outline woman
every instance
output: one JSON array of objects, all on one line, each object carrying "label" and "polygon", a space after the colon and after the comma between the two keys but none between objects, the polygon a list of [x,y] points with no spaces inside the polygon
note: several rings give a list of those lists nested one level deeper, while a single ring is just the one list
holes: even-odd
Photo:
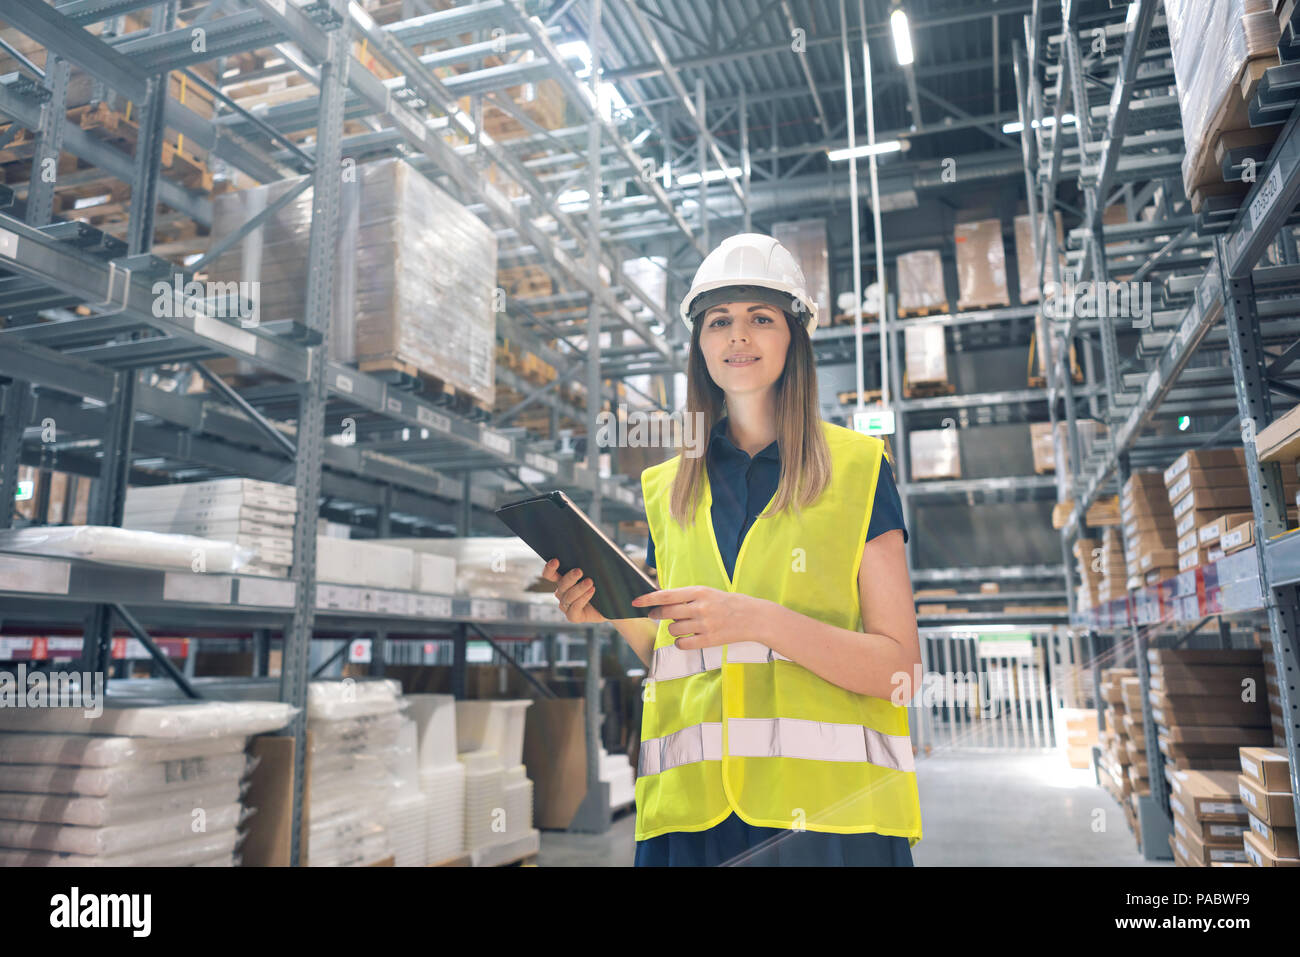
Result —
[{"label": "woman", "polygon": [[[691,330],[686,414],[702,413],[712,428],[704,457],[678,457],[643,472],[642,485],[650,532],[649,563],[657,565],[663,589],[635,600],[650,616],[611,622],[648,667],[637,790],[637,865],[795,864],[912,865],[910,849],[922,835],[906,709],[920,665],[919,641],[905,556],[901,509],[882,441],[820,421],[810,335],[818,310],[791,254],[771,237],[744,233],[726,240],[704,260],[680,311]],[[560,578],[553,559],[544,571],[569,622],[604,622],[590,604],[595,587],[577,568]]]}]

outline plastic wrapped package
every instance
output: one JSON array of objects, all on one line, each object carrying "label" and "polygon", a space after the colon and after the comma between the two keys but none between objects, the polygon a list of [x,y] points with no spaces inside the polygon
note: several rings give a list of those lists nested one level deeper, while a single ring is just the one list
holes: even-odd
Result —
[{"label": "plastic wrapped package", "polygon": [[190,866],[233,866],[242,836],[234,827],[193,835],[187,839],[117,854],[93,856],[53,851],[0,848],[0,867],[20,866],[25,867],[65,866],[70,867],[167,867]]},{"label": "plastic wrapped package", "polygon": [[897,258],[898,290],[898,306],[901,311],[946,308],[947,302],[944,284],[944,273],[941,253],[937,250],[919,250],[901,254]]},{"label": "plastic wrapped package", "polygon": [[905,372],[909,384],[947,382],[948,374],[944,327],[938,323],[905,327],[904,334]]},{"label": "plastic wrapped package", "polygon": [[[495,302],[497,249],[495,234],[488,226],[402,160],[388,159],[359,166],[355,177],[342,183],[330,349],[331,357],[347,363],[394,362],[438,378],[491,407],[494,397]],[[255,281],[260,283],[259,316],[262,323],[283,319],[301,319],[305,311],[312,194],[309,188],[212,263],[211,278],[217,281]],[[230,234],[297,183],[298,179],[222,195],[214,203],[213,241]]]},{"label": "plastic wrapped package", "polygon": [[[136,738],[195,739],[225,739],[274,731],[286,726],[292,719],[296,709],[286,703],[266,701],[198,701],[182,704],[165,703],[146,707],[124,706],[109,699],[99,716],[89,717],[82,708],[0,708],[0,732],[64,733],[70,735],[106,735]],[[205,753],[196,749],[193,754]]]},{"label": "plastic wrapped package", "polygon": [[0,792],[0,819],[97,827],[135,823],[200,808],[219,807],[242,800],[243,790],[238,778],[195,787],[167,788],[149,793],[124,797],[104,797],[61,795],[43,795]]},{"label": "plastic wrapped package", "polygon": [[959,434],[957,429],[940,429],[936,430],[920,430],[909,433],[909,446],[911,457],[912,480],[933,479],[956,479],[961,477],[959,445]]},{"label": "plastic wrapped package", "polygon": [[0,820],[0,846],[65,852],[89,856],[116,855],[137,851],[158,844],[185,840],[194,834],[197,821],[202,820],[204,829],[215,832],[238,827],[246,818],[245,808],[238,801],[205,809],[201,819],[191,809],[141,822],[93,827]]},{"label": "plastic wrapped package", "polygon": [[147,763],[126,762],[108,767],[63,766],[50,764],[0,764],[0,790],[10,792],[119,798],[133,797],[171,788],[213,783],[228,779],[239,780],[251,772],[257,761],[242,752]]},{"label": "plastic wrapped package", "polygon": [[466,768],[465,783],[465,832],[466,848],[473,850],[501,841],[503,836],[501,832],[494,830],[498,809],[503,808],[505,780],[505,770],[497,753],[493,751],[480,750],[461,754],[457,757]]},{"label": "plastic wrapped package", "polygon": [[390,801],[388,832],[395,859],[394,864],[399,867],[425,866],[428,861],[429,797],[418,789],[404,789]]},{"label": "plastic wrapped package", "polygon": [[414,582],[414,554],[410,548],[392,544],[395,540],[382,544],[374,542],[319,536],[317,540],[317,576],[320,581],[372,587],[411,590]]},{"label": "plastic wrapped package", "polygon": [[[1038,283],[1037,248],[1043,218],[1040,213],[1037,229],[1031,222],[1029,215],[1025,214],[1014,217],[1014,228],[1020,303],[1025,304],[1039,302],[1040,292]],[[1064,258],[1059,255],[1059,250],[1064,248],[1063,224],[1059,211],[1055,215],[1057,239],[1059,275],[1064,276],[1066,266]],[[1049,260],[1043,274],[1044,282],[1053,281],[1053,271]]]},{"label": "plastic wrapped package", "polygon": [[337,721],[341,719],[396,712],[400,707],[401,684],[391,679],[374,679],[358,680],[349,678],[341,681],[314,681],[309,684],[307,710],[309,720]]},{"label": "plastic wrapped package", "polygon": [[100,767],[109,767],[126,763],[148,764],[243,752],[247,741],[244,735],[186,740],[175,740],[49,733],[0,733],[0,764],[46,764]]},{"label": "plastic wrapped package", "polygon": [[468,538],[439,538],[406,540],[409,547],[418,552],[425,551],[453,558],[456,562],[456,594],[515,601],[554,602],[554,584],[546,582],[542,575],[545,564],[524,542],[513,536],[483,536]]},{"label": "plastic wrapped package", "polygon": [[1005,251],[1003,243],[1001,222],[995,218],[957,224],[954,229],[959,290],[958,308],[983,308],[1009,305],[1006,277]]},{"label": "plastic wrapped package", "polygon": [[[629,280],[637,285],[660,308],[666,308],[667,283],[666,260],[662,257],[638,257],[626,259],[622,263],[622,272]],[[641,300],[634,295],[632,305],[633,311],[637,311]]]},{"label": "plastic wrapped package", "polygon": [[829,326],[832,312],[826,226],[825,219],[806,219],[773,224],[771,235],[791,252],[803,273],[806,290],[817,304],[820,316],[819,325]]},{"label": "plastic wrapped package", "polygon": [[22,529],[0,531],[0,550],[22,552],[28,554],[68,557],[113,564],[194,571],[196,559],[202,559],[202,569],[208,573],[234,573],[255,557],[253,552],[232,543],[194,536],[141,531],[105,526],[45,526]]},{"label": "plastic wrapped package", "polygon": [[463,853],[465,849],[465,817],[466,771],[465,765],[454,759],[449,764],[421,769],[420,786],[428,799],[428,835],[427,862],[433,865]]},{"label": "plastic wrapped package", "polygon": [[1208,157],[1214,136],[1221,132],[1249,127],[1249,120],[1239,92],[1233,91],[1244,65],[1251,59],[1274,56],[1280,39],[1279,25],[1267,0],[1166,0],[1165,7],[1185,141],[1184,182],[1188,192],[1207,180]]}]

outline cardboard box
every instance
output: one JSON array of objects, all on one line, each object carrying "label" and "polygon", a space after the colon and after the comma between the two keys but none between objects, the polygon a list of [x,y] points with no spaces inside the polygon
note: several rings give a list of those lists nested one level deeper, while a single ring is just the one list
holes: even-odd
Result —
[{"label": "cardboard box", "polygon": [[1288,758],[1285,749],[1252,746],[1240,748],[1240,758],[1242,773],[1254,781],[1266,792],[1290,792],[1291,786]]},{"label": "cardboard box", "polygon": [[1249,817],[1250,825],[1249,829],[1275,858],[1293,859],[1300,858],[1300,846],[1297,842],[1297,828],[1274,827],[1262,821],[1251,813]]},{"label": "cardboard box", "polygon": [[1247,831],[1243,836],[1243,847],[1250,861],[1257,867],[1300,867],[1300,859],[1286,859],[1275,856],[1260,837],[1252,831]]},{"label": "cardboard box", "polygon": [[901,311],[934,309],[947,306],[947,299],[944,286],[944,274],[941,253],[937,250],[919,250],[897,255],[898,288],[899,292],[898,307]]},{"label": "cardboard box", "polygon": [[973,222],[957,224],[954,229],[959,287],[958,307],[963,309],[1010,305],[1006,277],[1005,250],[1003,242],[1001,220],[987,219]]},{"label": "cardboard box", "polygon": [[1169,501],[1174,502],[1192,488],[1222,489],[1229,488],[1249,488],[1249,482],[1244,465],[1239,467],[1205,469],[1198,467],[1190,467],[1181,472],[1167,487],[1167,494]]},{"label": "cardboard box", "polygon": [[1178,475],[1192,467],[1203,469],[1218,468],[1229,468],[1235,466],[1245,466],[1244,448],[1239,447],[1204,450],[1189,450],[1178,457],[1163,473],[1164,483],[1167,486],[1173,483]]},{"label": "cardboard box", "polygon": [[1285,828],[1295,828],[1296,823],[1294,806],[1292,796],[1289,792],[1267,792],[1254,780],[1243,774],[1237,774],[1237,780],[1239,793],[1243,803],[1250,813],[1272,827]]},{"label": "cardboard box", "polygon": [[1283,462],[1292,462],[1300,458],[1300,404],[1256,433],[1255,442],[1258,460],[1262,462],[1276,461]]},{"label": "cardboard box", "polygon": [[[1251,506],[1250,489],[1245,486],[1221,488],[1194,487],[1172,504],[1172,511],[1176,520],[1189,511],[1213,511],[1240,510]],[[1196,527],[1205,522],[1196,522]]]},{"label": "cardboard box", "polygon": [[1174,814],[1174,839],[1180,843],[1179,851],[1188,862],[1195,866],[1208,866],[1215,861],[1235,862],[1248,860],[1240,842],[1230,845],[1205,845],[1196,835],[1188,825],[1186,818]]},{"label": "cardboard box", "polygon": [[1223,514],[1200,526],[1197,531],[1198,542],[1203,545],[1219,541],[1231,529],[1242,522],[1254,519],[1250,510]]},{"label": "cardboard box", "polygon": [[1202,844],[1208,846],[1227,846],[1241,848],[1243,834],[1250,829],[1248,825],[1231,822],[1204,821],[1175,812],[1174,819],[1182,821],[1186,830]]},{"label": "cardboard box", "polygon": [[1055,450],[1053,442],[1051,423],[1031,423],[1029,426],[1034,469],[1036,474],[1047,474],[1055,471]]},{"label": "cardboard box", "polygon": [[948,378],[947,355],[945,343],[945,327],[937,324],[931,325],[907,326],[904,331],[905,370],[908,382],[913,385],[920,383],[946,383]]},{"label": "cardboard box", "polygon": [[959,440],[959,429],[939,429],[914,431],[909,434],[909,446],[911,454],[912,480],[961,478]]},{"label": "cardboard box", "polygon": [[[1039,298],[1037,258],[1037,245],[1044,223],[1044,218],[1041,213],[1036,225],[1027,214],[1014,216],[1014,227],[1015,247],[1018,271],[1020,303],[1025,304],[1037,302]],[[1055,223],[1058,239],[1056,246],[1057,250],[1063,250],[1065,246],[1061,214],[1055,212]],[[1043,271],[1044,278],[1049,281],[1054,273],[1049,260]],[[1059,271],[1065,273],[1063,259]]]},{"label": "cardboard box", "polygon": [[1219,543],[1222,550],[1225,554],[1232,554],[1254,545],[1254,521],[1251,519],[1238,524],[1222,536]]},{"label": "cardboard box", "polygon": [[524,761],[534,788],[534,826],[545,829],[567,829],[586,794],[586,750],[584,720],[584,699],[580,698],[538,699],[527,709],[525,723]]},{"label": "cardboard box", "polygon": [[1260,649],[1191,649],[1147,648],[1147,662],[1163,667],[1172,666],[1208,665],[1212,666],[1247,665],[1261,666],[1263,659]]},{"label": "cardboard box", "polygon": [[[257,812],[249,820],[240,852],[242,866],[289,866],[291,853],[291,825],[294,773],[293,737],[284,735],[259,735],[250,740],[247,751],[259,761],[249,776],[249,787],[243,799],[246,806],[257,808]],[[305,770],[300,837],[300,866],[307,866],[309,850],[312,747],[312,732],[308,731],[306,741]]]},{"label": "cardboard box", "polygon": [[1247,808],[1237,791],[1236,779],[1239,775],[1229,771],[1180,770],[1169,775],[1171,809],[1189,819],[1247,824]]}]

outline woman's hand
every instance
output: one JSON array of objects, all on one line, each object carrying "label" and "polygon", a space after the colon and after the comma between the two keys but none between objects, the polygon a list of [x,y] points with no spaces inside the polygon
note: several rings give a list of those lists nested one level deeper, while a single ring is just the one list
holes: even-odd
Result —
[{"label": "woman's hand", "polygon": [[558,575],[559,559],[553,559],[548,561],[543,571],[543,577],[548,581],[557,582],[555,595],[568,621],[572,623],[603,623],[608,620],[589,604],[595,592],[594,582],[590,579],[583,579],[581,568],[575,568],[562,577]]},{"label": "woman's hand", "polygon": [[773,618],[774,603],[766,600],[703,586],[691,586],[657,591],[635,598],[631,603],[637,607],[656,606],[649,614],[650,619],[671,621],[667,631],[677,639],[675,646],[682,649],[694,649],[744,641],[763,641]]}]

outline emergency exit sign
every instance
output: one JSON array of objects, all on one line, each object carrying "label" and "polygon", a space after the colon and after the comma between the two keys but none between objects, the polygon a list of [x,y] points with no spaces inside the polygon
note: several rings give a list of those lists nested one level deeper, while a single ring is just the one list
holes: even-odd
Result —
[{"label": "emergency exit sign", "polygon": [[895,431],[895,418],[892,410],[866,410],[853,413],[853,427],[855,431],[870,435],[892,435]]}]

